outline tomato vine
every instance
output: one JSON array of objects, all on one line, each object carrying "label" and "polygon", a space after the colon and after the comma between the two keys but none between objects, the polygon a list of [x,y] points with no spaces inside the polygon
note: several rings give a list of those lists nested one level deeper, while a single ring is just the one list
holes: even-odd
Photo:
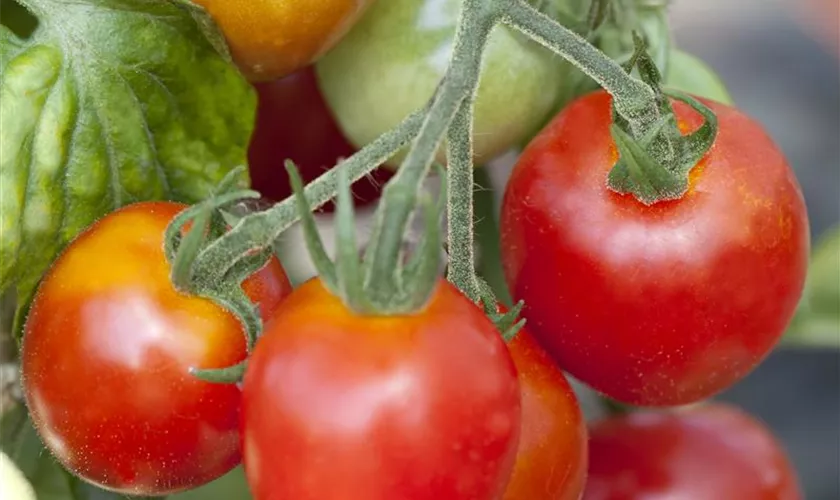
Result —
[{"label": "tomato vine", "polygon": [[[681,196],[687,186],[687,172],[712,143],[715,127],[714,118],[700,102],[690,101],[708,120],[703,134],[682,138],[667,99],[658,88],[659,76],[652,61],[645,66],[643,44],[639,43],[642,79],[633,78],[629,70],[608,57],[580,35],[546,15],[524,0],[463,0],[449,66],[428,106],[410,115],[399,125],[308,185],[303,191],[305,205],[290,198],[263,212],[245,216],[229,232],[209,244],[196,255],[193,264],[196,283],[186,289],[206,293],[218,284],[239,262],[269,248],[273,241],[302,215],[301,210],[319,206],[336,195],[340,175],[355,181],[395,154],[411,140],[411,146],[396,175],[384,189],[371,240],[362,263],[363,289],[367,290],[372,310],[383,314],[408,312],[422,305],[434,281],[427,279],[414,283],[402,283],[399,262],[404,232],[417,206],[418,187],[429,172],[436,149],[447,138],[447,180],[450,185],[447,207],[449,222],[449,279],[474,301],[483,303],[491,314],[497,304],[490,290],[475,275],[473,258],[472,143],[472,111],[484,48],[491,31],[501,23],[518,30],[571,62],[612,94],[618,124],[615,128],[621,156],[615,171],[622,175],[609,177],[609,184],[615,191],[631,193],[646,204]],[[603,16],[604,2],[597,2],[590,23]],[[506,319],[507,323],[519,313],[515,307]],[[344,290],[344,302],[353,303]],[[433,270],[437,266],[419,266]]]}]

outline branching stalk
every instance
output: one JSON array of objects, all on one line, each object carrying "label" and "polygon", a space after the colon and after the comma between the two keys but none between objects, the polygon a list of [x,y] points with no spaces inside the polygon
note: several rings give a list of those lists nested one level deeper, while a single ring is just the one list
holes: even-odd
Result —
[{"label": "branching stalk", "polygon": [[462,103],[469,96],[473,95],[478,82],[483,51],[490,33],[498,18],[486,6],[489,0],[464,0],[449,68],[436,93],[425,121],[398,173],[385,188],[365,262],[366,271],[366,285],[380,284],[381,288],[373,293],[383,298],[395,293],[399,286],[395,273],[404,235],[411,215],[416,206],[417,197],[422,180],[427,176],[435,154],[449,126]]},{"label": "branching stalk", "polygon": [[[261,250],[269,248],[282,233],[300,219],[294,197],[289,197],[268,210],[252,214],[243,218],[227,233],[207,246],[199,255],[194,264],[195,270],[194,274],[205,277],[208,282],[221,281],[225,274],[238,262],[252,254],[254,249]],[[336,167],[326,172],[307,185],[304,192],[311,207],[316,209],[337,195],[338,169],[346,169],[352,182],[362,178],[380,165],[407,144],[419,131],[425,116],[424,111],[418,111],[408,116],[402,123],[392,130],[384,134],[352,156],[339,163]]]}]

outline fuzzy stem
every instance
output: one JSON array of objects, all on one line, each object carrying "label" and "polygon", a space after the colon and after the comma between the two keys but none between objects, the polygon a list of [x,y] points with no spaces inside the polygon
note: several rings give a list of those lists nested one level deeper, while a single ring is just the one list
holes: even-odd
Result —
[{"label": "fuzzy stem", "polygon": [[629,75],[621,66],[579,35],[535,9],[524,0],[496,0],[504,3],[502,21],[525,34],[570,62],[594,80],[613,96],[616,109],[629,123],[635,137],[640,137],[659,120],[660,113],[657,104],[654,91],[647,84]]},{"label": "fuzzy stem", "polygon": [[[251,214],[243,218],[227,233],[207,246],[199,255],[195,262],[195,270],[194,274],[207,277],[208,282],[220,281],[230,268],[253,252],[255,248],[260,250],[269,248],[284,231],[299,220],[295,197],[289,197],[266,211]],[[376,168],[409,142],[419,131],[425,115],[425,109],[409,115],[398,127],[384,134],[349,158],[343,161],[308,184],[304,190],[308,203],[314,209],[322,205],[334,197],[337,191],[338,169],[346,169],[351,182],[358,180]]]},{"label": "fuzzy stem", "polygon": [[473,196],[474,184],[472,134],[473,99],[468,99],[463,102],[450,127],[448,135],[448,159],[447,182],[448,186],[447,213],[449,261],[448,272],[448,280],[454,284],[476,303],[480,301],[480,291],[475,269],[474,254],[474,207]]},{"label": "fuzzy stem", "polygon": [[395,271],[398,267],[399,254],[407,224],[415,207],[421,183],[428,173],[436,151],[463,101],[474,92],[478,82],[483,50],[497,17],[485,6],[492,0],[464,0],[455,38],[453,53],[447,72],[436,93],[425,121],[407,156],[401,165],[398,173],[383,191],[382,202],[377,212],[377,218],[366,258],[366,285],[371,288],[371,293],[380,300],[385,300],[396,292],[399,285]]}]

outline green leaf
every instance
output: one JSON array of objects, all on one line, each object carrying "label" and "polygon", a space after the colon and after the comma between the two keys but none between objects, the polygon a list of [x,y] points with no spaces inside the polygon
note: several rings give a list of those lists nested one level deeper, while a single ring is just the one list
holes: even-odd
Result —
[{"label": "green leaf", "polygon": [[[52,0],[26,0],[26,4],[37,14],[42,25],[29,40],[20,40],[9,30],[0,26],[0,131],[0,276],[0,291],[16,285],[21,296],[26,296],[61,249],[93,221],[116,208],[141,200],[169,199],[191,203],[204,199],[230,170],[246,163],[246,151],[253,125],[256,101],[253,89],[219,51],[199,12],[179,0],[77,0],[69,3]],[[247,174],[242,174],[238,184],[247,186]]]},{"label": "green leaf", "polygon": [[812,254],[803,296],[796,314],[783,340],[784,344],[790,347],[840,348],[840,226],[835,226],[818,241]]}]

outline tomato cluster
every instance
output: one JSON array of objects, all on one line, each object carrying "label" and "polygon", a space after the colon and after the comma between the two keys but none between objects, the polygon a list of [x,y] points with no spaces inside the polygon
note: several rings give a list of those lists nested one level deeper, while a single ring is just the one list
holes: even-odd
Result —
[{"label": "tomato cluster", "polygon": [[[175,289],[164,252],[164,230],[186,206],[169,202],[141,202],[119,209],[93,224],[62,253],[41,281],[25,326],[21,358],[25,397],[35,426],[50,452],[72,473],[103,488],[132,495],[167,495],[209,483],[242,462],[255,499],[490,500],[694,498],[799,499],[796,477],[782,450],[761,424],[731,408],[710,405],[678,410],[648,410],[587,424],[564,370],[609,399],[640,406],[663,407],[702,402],[739,381],[768,355],[792,317],[804,283],[809,247],[808,219],[799,186],[784,157],[760,126],[731,105],[706,99],[720,126],[714,147],[692,171],[689,192],[680,199],[649,205],[609,189],[604,180],[619,156],[609,129],[612,119],[610,95],[600,91],[577,97],[535,136],[535,131],[557,104],[564,68],[544,49],[505,28],[492,35],[476,104],[476,156],[481,163],[527,141],[505,189],[501,211],[501,265],[513,299],[524,302],[525,327],[506,343],[491,319],[456,287],[441,277],[428,303],[414,314],[384,315],[355,313],[316,276],[293,289],[276,257],[241,284],[263,319],[264,330],[250,353],[238,318],[211,300]],[[241,68],[256,84],[260,105],[249,154],[252,183],[267,199],[280,200],[292,194],[282,161],[294,159],[308,182],[378,136],[429,98],[442,74],[438,48],[452,40],[458,3],[414,0],[281,2],[266,11],[262,2],[201,2],[218,21]],[[228,367],[248,359],[242,384],[215,384],[196,377],[192,370]],[[382,169],[354,186],[360,204],[372,202],[392,172]],[[683,103],[674,104],[680,127],[686,135],[700,126],[702,117]],[[320,3],[304,37],[296,11]],[[264,23],[272,27],[273,37],[251,37]],[[383,95],[394,96],[391,105],[379,105]]]}]

